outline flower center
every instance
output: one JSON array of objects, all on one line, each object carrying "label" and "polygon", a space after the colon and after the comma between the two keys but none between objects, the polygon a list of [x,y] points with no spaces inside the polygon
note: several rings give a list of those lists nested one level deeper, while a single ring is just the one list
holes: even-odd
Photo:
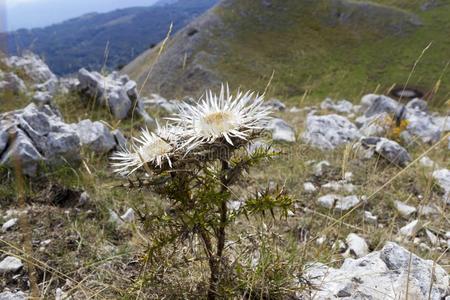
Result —
[{"label": "flower center", "polygon": [[172,146],[163,140],[159,138],[150,143],[142,146],[139,151],[141,158],[144,162],[149,162],[154,160],[157,156],[161,156],[166,154],[170,152],[172,150]]},{"label": "flower center", "polygon": [[199,132],[206,133],[210,135],[219,135],[233,129],[235,129],[236,125],[236,118],[231,112],[224,111],[220,112],[216,112],[208,114],[201,119],[199,123]]}]

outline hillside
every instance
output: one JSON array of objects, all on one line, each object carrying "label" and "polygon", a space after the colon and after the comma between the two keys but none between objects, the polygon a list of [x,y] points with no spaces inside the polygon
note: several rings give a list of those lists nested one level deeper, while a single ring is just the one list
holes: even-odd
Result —
[{"label": "hillside", "polygon": [[[174,36],[155,65],[144,89],[146,93],[156,92],[168,97],[176,97],[188,94],[197,94],[205,87],[214,86],[224,80],[232,85],[263,91],[274,73],[268,94],[288,99],[295,98],[297,102],[306,92],[315,98],[322,100],[324,96],[356,98],[366,91],[385,91],[394,84],[405,84],[414,63],[428,44],[432,43],[415,70],[409,85],[420,87],[426,92],[432,89],[442,75],[442,82],[449,82],[449,73],[444,71],[449,60],[450,42],[448,38],[450,9],[448,1],[432,1],[427,5],[423,5],[423,1],[383,0],[368,2],[340,0],[300,1],[294,0],[250,1],[225,0]],[[148,50],[123,69],[141,84],[145,81],[150,66],[154,64],[159,48]],[[449,95],[449,88],[442,83],[435,101],[445,101]]]},{"label": "hillside", "polygon": [[[80,17],[47,27],[28,30],[23,29],[10,33],[6,36],[0,36],[0,40],[7,39],[7,50],[10,55],[15,55],[24,50],[29,49],[43,57],[54,72],[61,75],[75,72],[82,67],[87,67],[92,69],[99,70],[105,65],[110,69],[115,69],[127,63],[143,51],[156,44],[165,37],[172,21],[175,32],[184,26],[212,6],[217,0],[184,0],[167,4],[163,2],[158,5],[147,7],[137,7],[117,10],[107,13],[97,13],[87,14]],[[105,50],[108,44],[108,56],[105,64]]]}]

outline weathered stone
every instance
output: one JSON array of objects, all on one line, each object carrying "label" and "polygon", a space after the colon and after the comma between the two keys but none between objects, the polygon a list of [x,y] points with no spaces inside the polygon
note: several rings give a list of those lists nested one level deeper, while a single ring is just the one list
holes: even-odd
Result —
[{"label": "weathered stone", "polygon": [[409,109],[421,111],[428,113],[428,106],[427,102],[421,99],[417,98],[414,99],[410,101],[406,104],[406,108]]},{"label": "weathered stone", "polygon": [[331,164],[327,161],[321,161],[314,166],[313,171],[315,176],[319,177],[323,176],[326,171],[331,167]]},{"label": "weathered stone", "polygon": [[378,222],[378,217],[373,215],[372,212],[368,211],[365,211],[364,214],[364,220],[368,223],[374,225],[376,225]]},{"label": "weathered stone", "polygon": [[307,118],[305,131],[302,137],[304,141],[315,147],[325,150],[330,150],[359,138],[360,134],[355,125],[346,118],[338,115],[333,114],[333,115],[318,116],[310,115]]},{"label": "weathered stone", "polygon": [[32,101],[38,105],[40,105],[51,104],[52,100],[52,96],[49,92],[45,92],[37,91],[33,96]]},{"label": "weathered stone", "polygon": [[90,120],[82,120],[77,124],[73,125],[80,138],[82,145],[87,147],[91,150],[97,153],[107,153],[113,149],[116,145],[116,141],[114,136],[104,124],[98,121],[93,122]]},{"label": "weathered stone", "polygon": [[107,108],[113,115],[117,119],[121,120],[133,115],[133,109],[136,113],[144,118],[145,122],[149,124],[154,123],[154,121],[145,111],[143,102],[138,99],[138,94],[136,86],[136,82],[129,80],[128,76],[120,76],[116,73],[113,73],[105,77],[97,72],[90,72],[85,69],[80,69],[78,73],[78,78],[79,82],[78,87],[78,91],[89,99],[94,99],[99,103]]},{"label": "weathered stone", "polygon": [[409,238],[415,236],[418,231],[422,228],[422,224],[418,221],[420,220],[414,220],[400,229],[399,233],[404,236]]},{"label": "weathered stone", "polygon": [[327,194],[329,195],[322,196],[317,199],[318,203],[322,206],[329,209],[333,209],[333,207],[336,211],[341,212],[346,211],[354,207],[360,203],[360,199],[356,196],[355,195],[351,196],[346,196],[346,197],[338,195],[332,194]]},{"label": "weathered stone", "polygon": [[346,100],[334,101],[330,98],[326,98],[320,105],[321,109],[326,110],[330,110],[335,111],[339,113],[350,114],[353,110],[353,104],[349,101]]},{"label": "weathered stone", "polygon": [[317,189],[314,185],[314,184],[310,182],[307,182],[303,184],[304,190],[304,191],[308,193],[312,193],[316,191]]},{"label": "weathered stone", "polygon": [[379,154],[383,158],[392,163],[401,166],[406,166],[411,160],[409,153],[401,146],[397,142],[384,138],[372,137],[367,138],[362,138],[360,141],[360,145],[355,145],[356,150],[361,146],[367,151],[364,158],[370,158],[375,153]]},{"label": "weathered stone", "polygon": [[362,257],[368,254],[369,252],[369,248],[364,238],[361,237],[354,233],[351,233],[347,236],[346,240],[347,246],[348,244],[347,254],[354,256],[358,258]]},{"label": "weathered stone", "polygon": [[23,174],[30,176],[35,176],[39,165],[44,163],[49,166],[58,166],[69,163],[75,165],[80,162],[80,140],[76,132],[67,124],[63,122],[59,115],[59,112],[46,105],[39,107],[34,104],[30,104],[22,110],[18,110],[0,115],[0,132],[10,131],[11,136],[8,140],[7,147],[4,151],[0,159],[0,163],[14,169],[16,159],[20,164]]},{"label": "weathered stone", "polygon": [[28,77],[29,77],[36,83],[43,83],[47,81],[56,77],[45,63],[36,55],[30,52],[26,52],[20,57],[14,56],[4,59],[4,61],[9,67],[20,69],[24,71]]},{"label": "weathered stone", "polygon": [[120,218],[124,221],[130,223],[134,221],[135,219],[135,213],[133,209],[131,208],[129,208]]},{"label": "weathered stone", "polygon": [[5,291],[1,293],[0,294],[0,300],[25,300],[28,298],[26,294],[24,292],[20,291],[13,292],[9,291]]},{"label": "weathered stone", "polygon": [[312,292],[314,299],[338,299],[338,295],[345,295],[349,299],[404,299],[408,289],[408,299],[426,299],[439,300],[446,295],[449,287],[449,276],[442,267],[430,260],[424,260],[420,258],[394,243],[388,242],[381,251],[376,251],[358,259],[347,258],[340,269],[331,268],[316,262],[306,269],[305,278],[317,289]]},{"label": "weathered stone", "polygon": [[18,220],[17,218],[13,218],[5,222],[2,226],[2,231],[5,232],[9,230],[15,226],[17,225]]},{"label": "weathered stone", "polygon": [[9,168],[13,169],[17,166],[16,161],[19,162],[22,174],[30,176],[35,176],[37,172],[39,164],[45,160],[39,152],[35,147],[32,142],[22,131],[17,132],[15,137],[12,141],[11,144],[1,158],[0,165],[4,165],[9,167]]},{"label": "weathered stone", "polygon": [[333,190],[333,191],[338,192],[342,191],[350,193],[354,192],[356,190],[356,186],[355,186],[352,184],[345,181],[332,181],[322,185],[322,188]]},{"label": "weathered stone", "polygon": [[286,110],[286,106],[283,102],[278,99],[273,98],[265,102],[264,105],[271,108],[272,110],[277,111],[284,111]]},{"label": "weathered stone", "polygon": [[415,213],[417,212],[417,209],[414,207],[400,201],[396,200],[394,203],[396,208],[398,212],[402,217],[407,219]]},{"label": "weathered stone", "polygon": [[144,105],[146,106],[160,108],[164,110],[169,113],[175,113],[179,110],[177,101],[175,100],[170,100],[170,101],[157,94],[152,94],[150,99],[142,99]]},{"label": "weathered stone", "polygon": [[283,120],[278,118],[275,118],[271,120],[267,126],[267,128],[272,134],[272,139],[275,141],[285,142],[292,143],[296,141],[295,132],[293,128]]},{"label": "weathered stone", "polygon": [[116,146],[123,149],[124,148],[126,147],[127,143],[127,141],[125,137],[122,132],[118,129],[114,129],[116,130],[111,131],[111,133],[114,137],[115,138]]},{"label": "weathered stone", "polygon": [[19,94],[23,94],[27,92],[27,88],[23,80],[20,78],[15,74],[11,72],[7,73],[2,73],[0,70],[0,92],[4,92],[6,91],[17,95]]},{"label": "weathered stone", "polygon": [[5,273],[12,273],[18,271],[21,267],[22,269],[23,265],[20,259],[17,258],[12,256],[6,256],[0,263],[0,274]]},{"label": "weathered stone", "polygon": [[441,169],[433,172],[433,177],[436,181],[439,186],[443,189],[444,193],[442,200],[447,204],[450,204],[450,170],[446,169]]}]

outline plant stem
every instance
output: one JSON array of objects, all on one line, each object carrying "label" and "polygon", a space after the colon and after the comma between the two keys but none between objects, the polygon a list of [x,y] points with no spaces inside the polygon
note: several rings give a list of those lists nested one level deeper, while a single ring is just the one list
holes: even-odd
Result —
[{"label": "plant stem", "polygon": [[[211,273],[210,282],[210,286],[208,294],[208,300],[212,300],[216,297],[219,287],[219,283],[221,272],[221,267],[223,252],[225,246],[226,236],[227,212],[227,200],[224,196],[220,205],[220,219],[219,228],[217,232],[217,240],[216,255],[210,256],[210,267]],[[227,192],[226,177],[226,173],[229,169],[229,165],[227,161],[223,160],[222,165],[221,190],[222,194],[223,193]]]}]

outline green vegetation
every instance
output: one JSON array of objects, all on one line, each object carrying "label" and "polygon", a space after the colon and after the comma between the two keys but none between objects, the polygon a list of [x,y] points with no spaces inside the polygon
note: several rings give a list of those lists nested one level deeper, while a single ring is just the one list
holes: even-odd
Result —
[{"label": "green vegetation", "polygon": [[[326,18],[316,6],[319,1],[313,5],[297,5],[297,1],[276,1],[275,7],[280,6],[284,9],[270,10],[259,7],[248,1],[236,2],[237,10],[218,12],[223,15],[226,23],[233,24],[234,34],[230,34],[228,38],[220,41],[227,53],[214,66],[217,73],[231,84],[262,91],[267,84],[274,71],[274,75],[269,91],[271,95],[291,99],[293,104],[298,102],[304,93],[310,93],[313,99],[320,101],[327,96],[358,101],[362,94],[375,91],[383,92],[389,89],[393,84],[402,85],[406,83],[416,61],[427,46],[432,43],[418,64],[408,84],[417,87],[428,93],[433,90],[437,82],[441,80],[440,89],[433,99],[432,103],[441,103],[450,98],[450,72],[447,67],[450,60],[450,41],[448,37],[449,28],[450,4],[427,11],[421,11],[416,3],[398,1],[379,1],[380,3],[399,6],[418,15],[423,24],[410,34],[396,35],[384,32],[381,20],[379,26],[367,26],[363,24],[327,26],[323,23]],[[245,17],[239,16],[238,11],[252,12]]]}]

